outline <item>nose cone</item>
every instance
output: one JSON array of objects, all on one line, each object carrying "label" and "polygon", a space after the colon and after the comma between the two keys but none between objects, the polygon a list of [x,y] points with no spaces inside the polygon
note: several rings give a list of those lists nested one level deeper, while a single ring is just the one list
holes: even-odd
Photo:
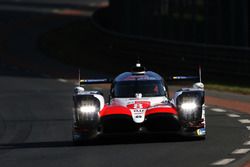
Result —
[{"label": "nose cone", "polygon": [[148,107],[150,107],[150,103],[151,105],[150,101],[136,101],[132,102],[132,104],[128,104],[127,106],[130,110],[133,120],[136,123],[140,123],[144,122],[145,118],[146,110],[147,112]]},{"label": "nose cone", "polygon": [[132,116],[134,122],[136,123],[140,123],[144,122],[145,118],[146,109],[130,109]]}]

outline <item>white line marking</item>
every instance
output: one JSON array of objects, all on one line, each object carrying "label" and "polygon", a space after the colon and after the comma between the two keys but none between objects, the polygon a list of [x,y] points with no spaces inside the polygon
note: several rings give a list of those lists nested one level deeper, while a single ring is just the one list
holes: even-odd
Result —
[{"label": "white line marking", "polygon": [[248,141],[243,144],[244,145],[250,145],[250,141]]},{"label": "white line marking", "polygon": [[67,80],[60,78],[56,80],[60,81],[58,82],[66,83],[67,81]]},{"label": "white line marking", "polygon": [[246,126],[247,129],[250,130],[250,126]]},{"label": "white line marking", "polygon": [[241,119],[237,121],[241,122],[243,124],[249,124],[250,122],[250,120],[248,119]]},{"label": "white line marking", "polygon": [[237,114],[236,114],[228,114],[226,115],[233,118],[237,118],[241,116]]},{"label": "white line marking", "polygon": [[210,110],[217,112],[226,112],[226,110],[218,108],[213,108]]},{"label": "white line marking", "polygon": [[226,165],[234,161],[236,159],[232,158],[226,158],[228,159],[223,159],[215,162],[211,164],[217,166],[223,165]]},{"label": "white line marking", "polygon": [[249,152],[250,150],[250,149],[237,149],[233,151],[232,154],[245,154]]}]

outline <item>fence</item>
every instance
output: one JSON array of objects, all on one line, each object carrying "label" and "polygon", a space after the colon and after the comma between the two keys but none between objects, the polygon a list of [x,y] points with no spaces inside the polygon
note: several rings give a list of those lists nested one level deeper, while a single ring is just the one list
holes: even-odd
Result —
[{"label": "fence", "polygon": [[102,31],[120,40],[113,43],[109,52],[114,52],[117,54],[108,54],[114,56],[118,59],[122,59],[125,61],[132,61],[138,57],[143,60],[144,63],[148,64],[155,69],[161,71],[167,75],[174,73],[177,74],[182,73],[192,73],[196,72],[199,65],[201,65],[203,70],[204,75],[207,80],[213,79],[212,80],[236,83],[237,84],[250,84],[250,49],[243,47],[237,47],[214,45],[210,45],[195,43],[188,43],[164,40],[135,36],[126,35],[122,33],[112,31],[112,29],[107,29],[108,25],[112,24],[112,20],[110,20],[108,8],[99,10],[93,15],[93,20],[96,26]]}]

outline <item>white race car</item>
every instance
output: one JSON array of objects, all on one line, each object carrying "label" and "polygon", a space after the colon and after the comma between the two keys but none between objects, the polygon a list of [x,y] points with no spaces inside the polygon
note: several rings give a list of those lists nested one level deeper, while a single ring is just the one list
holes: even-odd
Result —
[{"label": "white race car", "polygon": [[[183,135],[193,136],[205,138],[206,134],[205,109],[204,98],[204,85],[200,82],[196,83],[190,88],[183,88],[177,91],[172,99],[169,98],[167,87],[163,78],[155,72],[147,71],[138,62],[131,72],[125,72],[119,75],[113,80],[104,79],[82,80],[80,86],[76,87],[73,95],[74,105],[74,116],[73,137],[73,141],[77,142],[94,138],[103,134],[115,134],[138,133],[175,133]],[[85,91],[84,86],[86,84],[96,84],[99,83],[111,83],[109,101],[105,102],[104,97],[100,91]],[[181,76],[173,77],[173,79],[186,79],[191,77]]]}]

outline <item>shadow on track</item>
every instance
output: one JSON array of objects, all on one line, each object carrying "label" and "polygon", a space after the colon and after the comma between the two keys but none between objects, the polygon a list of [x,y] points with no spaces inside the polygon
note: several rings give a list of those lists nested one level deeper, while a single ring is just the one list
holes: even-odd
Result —
[{"label": "shadow on track", "polygon": [[[168,143],[185,142],[202,141],[200,138],[190,137],[185,137],[178,135],[164,135],[158,134],[150,135],[144,134],[141,134],[137,135],[130,135],[123,137],[125,136],[108,136],[100,137],[100,139],[96,142],[100,145],[107,145],[132,144],[136,144],[163,143]],[[89,143],[86,144],[96,144],[91,142]],[[83,145],[86,145],[84,142]]]},{"label": "shadow on track", "polygon": [[166,143],[187,142],[202,142],[202,140],[197,138],[189,137],[181,137],[176,135],[170,136],[162,136],[154,135],[146,136],[142,135],[144,136],[123,136],[101,137],[97,139],[88,141],[84,141],[80,143],[76,144],[71,141],[60,141],[40,142],[20,143],[0,144],[0,150],[21,149],[43,148],[49,148],[68,147],[93,147],[98,146],[119,145],[124,145],[141,144],[162,143]]},{"label": "shadow on track", "polygon": [[29,143],[16,143],[4,144],[0,144],[0,150],[9,149],[20,149],[37,148],[48,148],[65,147],[69,147],[75,145],[70,141],[53,141],[51,142],[37,142],[31,143],[33,142]]}]

